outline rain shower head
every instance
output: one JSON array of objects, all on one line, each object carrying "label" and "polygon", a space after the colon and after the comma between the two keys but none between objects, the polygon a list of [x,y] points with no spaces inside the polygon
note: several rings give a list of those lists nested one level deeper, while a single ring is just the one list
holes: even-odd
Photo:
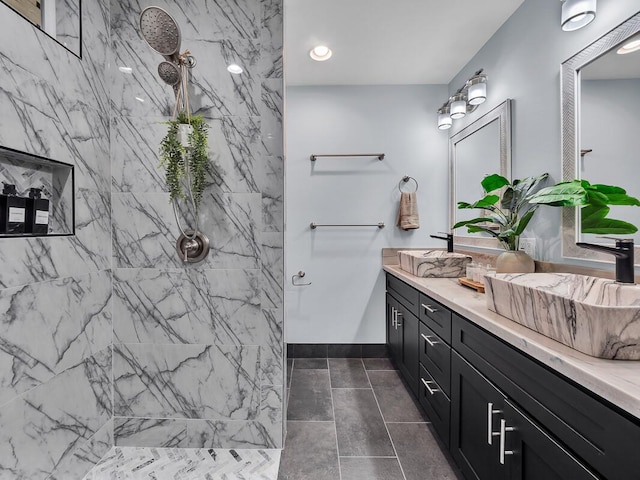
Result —
[{"label": "rain shower head", "polygon": [[167,61],[162,61],[158,66],[158,73],[162,80],[170,86],[174,86],[178,84],[181,80],[181,75],[180,68],[175,63]]},{"label": "rain shower head", "polygon": [[[142,36],[152,49],[169,59],[177,58],[181,42],[181,36],[179,26],[170,14],[160,7],[151,6],[144,9],[141,14],[139,22]],[[167,80],[161,74],[162,80]]]}]

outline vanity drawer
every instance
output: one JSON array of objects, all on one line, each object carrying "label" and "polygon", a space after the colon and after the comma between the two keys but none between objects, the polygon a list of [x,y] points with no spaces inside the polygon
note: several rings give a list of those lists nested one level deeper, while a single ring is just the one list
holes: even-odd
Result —
[{"label": "vanity drawer", "polygon": [[420,348],[420,361],[424,367],[441,387],[447,395],[450,395],[451,375],[451,347],[428,327],[421,322],[420,325],[420,336],[419,340]]},{"label": "vanity drawer", "polygon": [[409,285],[398,279],[390,274],[387,274],[386,286],[387,292],[391,294],[414,314],[417,316],[419,305],[420,293]]},{"label": "vanity drawer", "polygon": [[448,308],[424,294],[420,294],[420,313],[419,318],[424,323],[443,340],[450,344],[451,342],[451,312]]},{"label": "vanity drawer", "polygon": [[451,403],[449,397],[445,394],[437,383],[422,365],[420,365],[419,400],[434,428],[447,448],[449,448],[450,438],[450,413]]},{"label": "vanity drawer", "polygon": [[578,456],[607,479],[621,479],[638,478],[637,473],[640,469],[640,458],[636,452],[640,441],[640,422],[628,418],[603,400],[564,377],[458,315],[454,313],[452,347],[539,423]]}]

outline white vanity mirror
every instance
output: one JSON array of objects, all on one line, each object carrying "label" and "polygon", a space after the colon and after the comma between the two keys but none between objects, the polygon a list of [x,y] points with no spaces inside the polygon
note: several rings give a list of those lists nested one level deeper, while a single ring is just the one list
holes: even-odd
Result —
[{"label": "white vanity mirror", "polygon": [[81,0],[0,0],[3,3],[36,27],[76,55],[81,57]]},{"label": "white vanity mirror", "polygon": [[[563,180],[583,178],[593,183],[615,185],[626,189],[630,196],[640,197],[640,95],[640,14],[637,14],[562,64],[562,163]],[[575,242],[613,244],[613,240],[580,233],[579,209],[565,208],[563,212],[562,225],[563,257],[594,259],[595,252],[576,247]],[[626,221],[640,227],[640,207],[612,206],[609,217]],[[636,261],[640,261],[640,233],[633,235],[636,246]],[[611,255],[597,254],[596,260],[612,261]],[[631,238],[626,234],[620,238]]]},{"label": "white vanity mirror", "polygon": [[[451,136],[449,142],[450,188],[450,226],[460,221],[478,217],[478,210],[457,210],[457,202],[462,201],[473,202],[485,196],[480,182],[486,175],[497,173],[511,180],[511,101],[507,100],[460,131]],[[455,245],[477,246],[499,248],[497,240],[482,233],[473,234],[467,233],[465,227],[455,231]]]}]

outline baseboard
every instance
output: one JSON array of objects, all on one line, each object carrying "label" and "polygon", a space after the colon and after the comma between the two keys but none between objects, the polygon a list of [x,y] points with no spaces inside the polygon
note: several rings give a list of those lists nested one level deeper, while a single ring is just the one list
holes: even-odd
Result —
[{"label": "baseboard", "polygon": [[385,358],[389,357],[386,344],[287,344],[287,358]]}]

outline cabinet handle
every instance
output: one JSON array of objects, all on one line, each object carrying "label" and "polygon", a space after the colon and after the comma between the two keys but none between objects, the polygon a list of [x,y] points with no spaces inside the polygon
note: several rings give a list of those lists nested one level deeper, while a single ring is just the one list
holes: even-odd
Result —
[{"label": "cabinet handle", "polygon": [[429,344],[429,346],[433,347],[437,344],[442,343],[438,341],[432,341],[431,338],[433,338],[433,337],[422,334],[421,333],[422,338]]},{"label": "cabinet handle", "polygon": [[493,432],[492,428],[492,418],[494,414],[502,413],[502,410],[497,409],[493,410],[493,403],[489,402],[487,405],[487,441],[489,445],[492,445],[492,440],[494,436],[498,436],[501,434],[498,432]]},{"label": "cabinet handle", "polygon": [[515,430],[515,428],[506,426],[506,420],[501,418],[500,425],[500,464],[504,465],[505,461],[505,455],[514,455],[515,452],[511,450],[505,450],[506,436],[506,432],[510,432]]},{"label": "cabinet handle", "polygon": [[439,389],[435,388],[432,389],[429,384],[434,383],[436,382],[432,381],[427,381],[422,378],[421,379],[421,380],[424,385],[430,394],[430,395],[434,395],[435,393],[440,391]]},{"label": "cabinet handle", "polygon": [[429,305],[421,304],[421,306],[429,312],[432,313],[436,313],[438,310],[431,307],[431,305]]},{"label": "cabinet handle", "polygon": [[396,313],[396,329],[403,326],[399,323],[398,318],[403,316],[402,312],[398,311]]},{"label": "cabinet handle", "polygon": [[397,318],[396,317],[396,311],[395,307],[392,306],[391,308],[392,314],[392,327],[395,327],[396,325]]}]

